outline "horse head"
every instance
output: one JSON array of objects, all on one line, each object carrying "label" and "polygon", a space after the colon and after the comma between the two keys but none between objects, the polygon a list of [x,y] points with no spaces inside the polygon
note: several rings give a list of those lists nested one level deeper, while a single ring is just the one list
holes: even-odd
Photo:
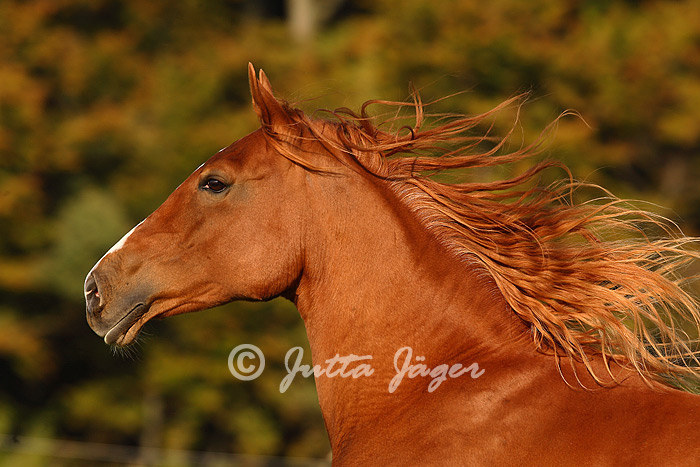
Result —
[{"label": "horse head", "polygon": [[262,132],[293,124],[288,111],[274,96],[269,82],[262,71],[257,78],[251,65],[249,75],[254,108],[263,127],[220,151],[192,173],[167,199],[161,206],[128,233],[103,256],[87,275],[84,288],[88,324],[107,344],[127,345],[133,342],[144,324],[149,320],[212,307],[235,299],[264,300],[291,291],[302,270],[302,218],[304,214],[304,169],[277,154]]}]

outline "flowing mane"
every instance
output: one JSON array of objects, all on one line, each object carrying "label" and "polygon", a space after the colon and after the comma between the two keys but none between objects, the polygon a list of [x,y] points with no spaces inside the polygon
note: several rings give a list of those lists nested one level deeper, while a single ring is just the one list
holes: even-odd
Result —
[{"label": "flowing mane", "polygon": [[[542,351],[553,353],[558,366],[562,357],[582,362],[599,384],[616,384],[610,365],[611,361],[637,371],[643,378],[659,380],[697,392],[700,372],[696,342],[700,319],[700,306],[688,288],[687,267],[699,257],[693,238],[685,237],[670,220],[636,208],[599,187],[574,180],[566,167],[554,161],[531,162],[529,169],[513,177],[495,181],[446,183],[445,173],[457,178],[466,169],[500,166],[530,160],[540,153],[547,130],[536,143],[508,151],[505,143],[512,134],[492,139],[488,122],[501,110],[521,106],[523,96],[514,97],[482,115],[428,115],[417,92],[412,102],[367,101],[358,114],[344,107],[328,113],[333,119],[313,119],[284,101],[279,102],[293,124],[271,125],[261,118],[265,137],[283,156],[313,171],[329,171],[310,162],[303,154],[310,144],[322,144],[328,154],[347,164],[353,164],[387,183],[437,239],[461,259],[479,267],[489,275],[516,315],[530,326],[534,345]],[[399,111],[408,107],[415,113],[414,124],[394,131],[387,128],[403,120],[394,117],[383,120],[369,116],[368,107],[379,104]],[[561,167],[568,177],[547,187],[537,186],[542,171],[553,166]],[[574,195],[582,190],[598,189],[602,197],[584,202],[574,202]],[[601,356],[608,371],[594,370],[591,358]],[[489,129],[476,136],[471,133],[484,126]]]}]

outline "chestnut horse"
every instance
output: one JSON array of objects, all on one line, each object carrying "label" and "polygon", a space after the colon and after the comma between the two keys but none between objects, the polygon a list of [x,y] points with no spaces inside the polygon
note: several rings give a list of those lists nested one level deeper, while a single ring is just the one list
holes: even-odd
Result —
[{"label": "chestnut horse", "polygon": [[[681,270],[698,257],[689,239],[673,233],[671,223],[610,197],[583,203],[571,201],[580,184],[570,179],[547,187],[536,186],[540,172],[553,163],[542,161],[516,177],[490,182],[446,182],[439,172],[520,162],[538,152],[539,143],[508,151],[503,139],[469,136],[513,100],[481,116],[442,116],[431,126],[423,126],[424,107],[417,95],[411,103],[378,102],[414,110],[416,125],[393,131],[385,127],[397,118],[378,123],[367,115],[366,104],[359,113],[339,108],[330,120],[312,118],[275,97],[266,76],[249,66],[251,94],[261,128],[220,151],[185,180],[157,210],[119,241],[89,272],[85,284],[88,324],[107,344],[125,346],[133,342],[146,321],[212,307],[235,300],[266,300],[281,296],[293,300],[305,323],[314,363],[323,367],[336,356],[371,356],[372,373],[358,378],[316,376],[318,394],[336,465],[538,465],[684,465],[700,461],[700,397],[667,384],[692,386],[698,382],[698,363],[690,334],[698,330],[699,305],[684,288]],[[413,369],[389,390],[406,363]]]}]

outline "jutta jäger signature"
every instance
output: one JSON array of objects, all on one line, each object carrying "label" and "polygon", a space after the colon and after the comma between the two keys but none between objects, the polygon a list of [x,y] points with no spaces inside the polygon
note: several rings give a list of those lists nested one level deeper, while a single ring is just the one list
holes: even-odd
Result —
[{"label": "jutta j\u00e4ger signature", "polygon": [[[317,364],[312,366],[302,363],[304,351],[302,347],[294,347],[289,350],[285,357],[285,365],[287,374],[280,383],[280,392],[284,394],[298,374],[307,379],[312,375],[316,378],[322,377],[333,378],[352,378],[369,377],[373,375],[375,371],[371,364],[373,357],[369,355],[360,355],[351,354],[343,356],[337,354],[332,358],[325,360],[325,366]],[[426,365],[424,356],[413,357],[413,349],[407,346],[399,348],[395,354],[393,361],[395,373],[388,386],[388,393],[394,393],[405,378],[431,378],[428,388],[428,392],[433,392],[448,378],[455,379],[467,374],[473,379],[477,379],[484,374],[485,369],[480,369],[478,363],[473,363],[466,367],[460,363],[449,364],[440,364],[431,368]]]}]

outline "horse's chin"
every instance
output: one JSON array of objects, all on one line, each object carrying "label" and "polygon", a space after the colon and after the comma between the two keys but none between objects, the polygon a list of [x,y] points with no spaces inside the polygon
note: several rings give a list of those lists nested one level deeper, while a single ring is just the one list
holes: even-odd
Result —
[{"label": "horse's chin", "polygon": [[143,303],[140,303],[136,305],[115,324],[104,336],[104,342],[109,345],[113,345],[122,347],[130,345],[135,341],[144,325],[153,316],[147,316],[150,307]]}]

